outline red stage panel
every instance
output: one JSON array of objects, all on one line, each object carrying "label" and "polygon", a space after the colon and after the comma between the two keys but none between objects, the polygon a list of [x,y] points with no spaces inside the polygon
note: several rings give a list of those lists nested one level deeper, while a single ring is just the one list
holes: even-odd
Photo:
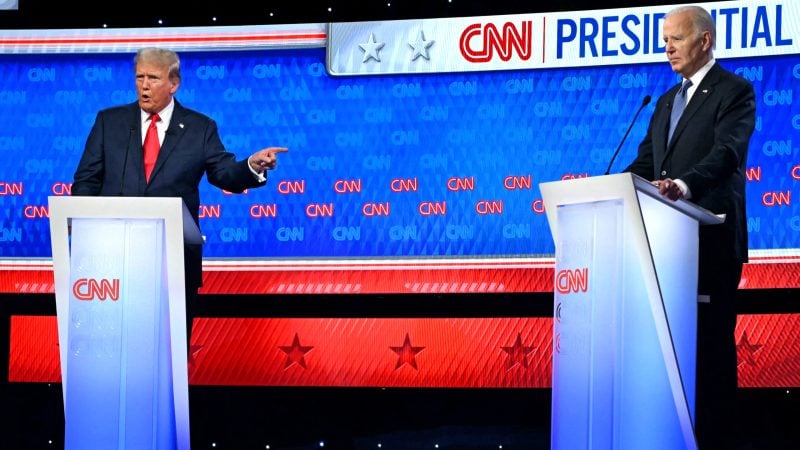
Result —
[{"label": "red stage panel", "polygon": [[744,264],[739,289],[763,289],[786,288],[796,288],[800,287],[800,263],[796,262],[781,261],[772,259],[768,262],[760,262],[764,259],[750,257],[751,263]]},{"label": "red stage panel", "polygon": [[[232,264],[210,261],[204,262],[204,286],[201,292],[205,294],[314,294],[361,293],[365,294],[406,293],[436,293],[553,292],[554,264],[550,258],[512,263],[469,261],[426,263],[397,263],[371,262],[326,264],[296,263],[277,264],[272,262],[242,260]],[[782,258],[778,257],[762,258],[755,257],[744,266],[740,289],[800,288],[800,264],[795,257]],[[54,293],[52,266],[51,261],[41,262],[18,261],[0,263],[0,293]]]},{"label": "red stage panel", "polygon": [[11,316],[8,382],[61,382],[57,324],[55,316],[22,316],[17,315]]},{"label": "red stage panel", "polygon": [[422,318],[346,318],[324,319],[293,318],[289,319],[206,319],[197,321],[193,335],[193,362],[191,380],[193,384],[217,384],[285,386],[418,387],[524,388],[549,387],[551,370],[552,320],[547,318],[482,318],[478,319]]},{"label": "red stage panel", "polygon": [[[198,385],[447,387],[506,388],[548,388],[551,382],[552,318],[334,318],[202,318],[196,320],[190,363],[190,384]],[[739,361],[739,383],[741,387],[800,387],[800,314],[740,315],[736,333]],[[12,316],[8,381],[17,382],[60,382],[56,321],[54,316]]]},{"label": "red stage panel", "polygon": [[739,368],[739,387],[800,387],[800,314],[765,314],[763,315],[739,315],[736,332],[737,353]]},{"label": "red stage panel", "polygon": [[226,294],[234,292],[240,294],[326,294],[349,293],[470,293],[525,292],[543,292],[552,291],[554,267],[504,268],[416,268],[325,270],[313,270],[285,271],[254,268],[235,271],[208,269],[204,272],[204,286],[200,292],[207,294]]}]

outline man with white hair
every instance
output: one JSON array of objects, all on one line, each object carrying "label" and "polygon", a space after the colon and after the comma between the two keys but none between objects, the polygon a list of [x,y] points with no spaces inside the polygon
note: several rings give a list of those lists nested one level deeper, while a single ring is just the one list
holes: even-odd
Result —
[{"label": "man with white hair", "polygon": [[708,11],[698,6],[682,6],[668,12],[663,23],[663,35],[668,59],[673,71],[681,75],[682,81],[659,98],[646,135],[639,147],[637,156],[626,170],[652,181],[662,195],[672,200],[683,198],[717,214],[726,214],[724,224],[700,227],[698,292],[702,300],[698,305],[697,392],[695,432],[701,449],[728,449],[734,446],[733,427],[737,377],[737,363],[734,336],[736,317],[734,301],[743,266],[748,257],[745,199],[745,172],[749,142],[755,126],[755,93],[749,82],[723,68],[713,57],[716,34],[715,25]]}]

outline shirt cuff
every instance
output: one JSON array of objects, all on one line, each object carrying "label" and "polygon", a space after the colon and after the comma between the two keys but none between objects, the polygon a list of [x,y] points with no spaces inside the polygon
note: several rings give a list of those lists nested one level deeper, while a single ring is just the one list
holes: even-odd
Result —
[{"label": "shirt cuff", "polygon": [[691,197],[691,192],[687,184],[681,180],[679,179],[674,179],[673,181],[678,185],[681,190],[683,194],[683,198],[686,199],[690,199]]},{"label": "shirt cuff", "polygon": [[254,176],[258,182],[262,183],[266,181],[265,170],[260,173],[255,171],[250,163],[250,157],[248,157],[247,164],[247,166],[250,171]]}]

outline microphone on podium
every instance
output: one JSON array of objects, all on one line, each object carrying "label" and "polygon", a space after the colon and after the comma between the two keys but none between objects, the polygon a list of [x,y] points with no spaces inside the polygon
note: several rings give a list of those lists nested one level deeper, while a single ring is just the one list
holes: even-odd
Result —
[{"label": "microphone on podium", "polygon": [[621,148],[633,126],[639,114],[644,107],[649,104],[652,96],[648,95],[644,97],[640,106],[636,112],[633,119],[630,124],[622,138],[618,146],[612,156],[604,175],[609,175],[612,165],[616,158]]}]

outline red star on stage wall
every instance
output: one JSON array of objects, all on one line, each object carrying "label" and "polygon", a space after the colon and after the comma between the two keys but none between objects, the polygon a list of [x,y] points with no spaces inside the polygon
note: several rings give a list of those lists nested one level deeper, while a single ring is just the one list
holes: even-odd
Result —
[{"label": "red star on stage wall", "polygon": [[422,351],[426,347],[415,347],[411,345],[409,335],[407,332],[404,341],[402,347],[396,347],[390,346],[391,350],[398,354],[398,360],[395,369],[398,369],[406,363],[410,365],[416,370],[418,370],[415,358],[416,354]]},{"label": "red star on stage wall", "polygon": [[747,332],[744,332],[736,346],[738,363],[737,366],[740,366],[746,363],[753,366],[756,366],[755,353],[759,352],[763,346],[759,344],[750,344]]},{"label": "red star on stage wall", "polygon": [[521,339],[521,335],[519,332],[513,345],[514,346],[500,348],[509,355],[507,359],[507,370],[512,370],[515,366],[520,365],[527,369],[529,366],[527,356],[534,351],[535,347],[533,346],[524,346]]},{"label": "red star on stage wall", "polygon": [[196,366],[197,362],[197,357],[199,353],[203,350],[204,346],[200,345],[190,345],[190,348],[188,356],[188,366],[191,370]]},{"label": "red star on stage wall", "polygon": [[287,356],[284,369],[287,369],[296,363],[306,370],[307,367],[304,359],[304,355],[315,347],[311,346],[302,346],[300,343],[299,338],[297,333],[295,333],[291,346],[278,346]]}]

